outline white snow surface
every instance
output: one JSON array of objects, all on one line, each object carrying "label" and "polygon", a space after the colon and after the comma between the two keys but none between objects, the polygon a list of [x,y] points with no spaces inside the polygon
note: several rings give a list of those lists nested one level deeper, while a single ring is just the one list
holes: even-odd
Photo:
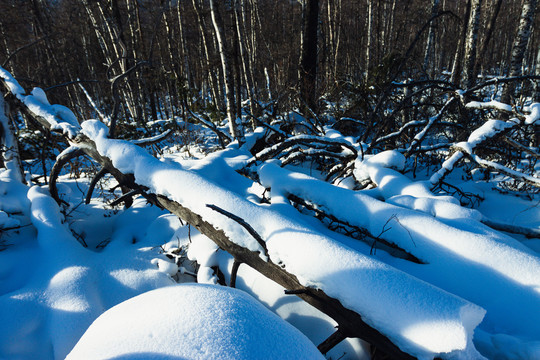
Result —
[{"label": "white snow surface", "polygon": [[430,189],[431,183],[422,181],[413,181],[396,170],[403,170],[405,165],[405,158],[399,151],[393,151],[386,151],[362,160],[359,157],[356,161],[354,171],[356,179],[369,178],[377,185],[378,193],[383,196],[386,202],[430,214],[438,218],[451,219],[467,218],[479,220],[483,217],[477,210],[465,208],[460,206],[458,200],[451,196],[438,196],[432,193]]},{"label": "white snow surface", "polygon": [[[13,239],[19,239],[0,254],[0,359],[63,359],[72,348],[90,324],[105,310],[127,299],[146,291],[173,283],[169,276],[155,269],[150,262],[151,257],[158,255],[150,249],[135,245],[131,241],[123,243],[120,236],[112,236],[116,241],[99,254],[82,247],[74,238],[56,204],[46,191],[36,186],[29,189],[19,183],[20,187],[25,188],[24,195],[27,199],[26,208],[22,208],[21,218],[30,218],[32,225],[20,229],[21,234]],[[22,196],[22,188],[14,188],[12,195]],[[107,233],[93,227],[92,232],[101,232],[102,237]],[[134,218],[128,214],[131,229]],[[122,226],[118,222],[117,229],[123,233]],[[5,180],[0,180],[0,184],[5,184]],[[0,196],[1,204],[5,196]]]},{"label": "white snow surface", "polygon": [[[101,122],[87,121],[82,124],[84,133],[96,143],[99,152],[109,157],[117,168],[126,173],[133,173],[138,183],[148,186],[155,193],[167,196],[190,208],[215,226],[223,230],[234,242],[251,250],[263,253],[260,245],[239,225],[220,214],[207,208],[204,204],[214,204],[243,218],[265,239],[271,260],[275,263],[283,263],[286,269],[296,275],[303,285],[319,287],[330,296],[337,298],[346,306],[364,315],[367,322],[388,336],[404,350],[421,358],[460,353],[463,358],[478,355],[472,344],[473,330],[482,319],[485,312],[482,308],[399,271],[377,260],[361,254],[315,231],[283,213],[279,213],[279,204],[270,210],[243,199],[233,192],[199,175],[194,170],[188,171],[177,165],[163,163],[150,156],[143,150],[125,141],[106,139],[107,129]],[[216,159],[212,170],[222,178],[228,176],[227,166],[220,166]]]},{"label": "white snow surface", "polygon": [[484,109],[498,109],[502,111],[511,112],[512,110],[512,106],[495,100],[491,100],[487,102],[472,101],[467,103],[466,106],[467,108]]},{"label": "white snow surface", "polygon": [[540,122],[540,103],[532,103],[528,108],[529,112],[531,113],[526,116],[525,124],[528,125],[532,125],[537,123]]},{"label": "white snow surface", "polygon": [[[504,333],[530,340],[537,339],[540,332],[540,312],[530,310],[540,305],[540,258],[528,248],[512,238],[490,229],[473,219],[436,219],[429,215],[383,202],[360,193],[336,187],[308,176],[290,172],[268,163],[260,171],[262,183],[272,188],[272,195],[279,193],[282,197],[293,194],[313,202],[326,211],[349,223],[366,229],[399,246],[427,263],[422,265],[391,259],[389,263],[415,276],[472,302],[487,310],[485,319],[479,328],[492,334]],[[523,306],[515,306],[516,302]]]},{"label": "white snow surface", "polygon": [[28,107],[30,111],[46,120],[50,125],[52,130],[56,130],[73,138],[81,128],[76,117],[70,109],[62,105],[51,105],[48,101],[45,92],[39,88],[34,88],[30,95],[26,95],[24,90],[13,77],[11,74],[0,66],[0,76],[7,84],[13,94]]},{"label": "white snow surface", "polygon": [[298,330],[267,309],[253,298],[242,291],[230,288],[199,284],[183,284],[154,290],[125,301],[102,314],[88,329],[66,359],[76,360],[119,359],[227,359],[236,360],[257,358],[264,359],[325,359],[312,343]]},{"label": "white snow surface", "polygon": [[[450,359],[540,359],[540,258],[532,249],[540,249],[538,240],[517,240],[480,224],[483,216],[506,221],[506,215],[488,207],[502,206],[512,222],[535,228],[539,226],[538,206],[525,202],[516,207],[517,201],[486,196],[487,202],[476,210],[462,208],[453,197],[433,195],[428,182],[412,181],[402,174],[405,159],[398,152],[386,152],[357,161],[356,176],[372,179],[378,186],[376,190],[355,192],[267,163],[258,170],[262,184],[271,189],[270,204],[261,204],[264,188],[234,172],[252,157],[233,145],[200,161],[158,161],[141,148],[125,141],[107,139],[108,127],[97,121],[86,121],[81,130],[95,142],[100,153],[111,158],[117,169],[134,175],[137,182],[192,209],[239,244],[282,266],[297,277],[303,285],[319,288],[359,314],[402,349],[423,360],[438,357]],[[0,359],[63,359],[71,351],[72,358],[170,358],[185,350],[187,358],[208,358],[209,351],[224,358],[251,358],[266,346],[272,358],[285,358],[274,351],[286,350],[303,358],[321,357],[314,347],[303,337],[241,293],[211,285],[169,286],[180,279],[216,285],[215,266],[226,267],[225,276],[230,278],[231,257],[204,236],[181,225],[175,217],[136,199],[133,207],[118,214],[92,206],[68,209],[81,215],[64,216],[45,189],[36,186],[29,188],[14,179],[12,169],[0,173]],[[279,286],[257,285],[261,276],[241,265],[237,285],[260,299],[266,306],[295,325],[317,345],[329,335],[334,324],[318,312],[290,304]],[[403,260],[361,242],[332,232],[312,217],[299,214],[286,197],[291,194],[302,197],[324,211],[397,245],[425,263],[419,264]],[[73,136],[81,129],[71,111],[59,105],[50,105],[43,90],[35,88],[29,96],[2,67],[0,75],[19,99],[65,134]],[[462,149],[472,151],[479,141],[515,125],[517,120],[506,121],[490,120],[472,133]],[[205,206],[210,203],[245,219],[265,240],[269,255],[239,224]],[[188,263],[180,264],[162,254],[173,248],[186,246],[190,258],[201,265],[196,275]],[[349,341],[335,348],[331,358],[338,358],[345,352],[363,357],[362,346]],[[525,123],[537,123],[540,105],[531,104]],[[65,196],[74,196],[75,185],[59,184]],[[464,154],[458,151],[442,167],[451,168]],[[76,239],[83,239],[89,246],[84,249]],[[125,335],[125,340],[120,347],[115,340]],[[339,132],[329,135],[339,143]],[[475,191],[491,193],[491,187]],[[314,331],[316,322],[324,331]]]}]

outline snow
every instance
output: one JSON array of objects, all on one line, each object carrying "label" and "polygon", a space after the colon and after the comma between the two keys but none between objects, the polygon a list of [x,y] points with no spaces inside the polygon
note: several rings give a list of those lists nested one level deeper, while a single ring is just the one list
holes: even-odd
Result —
[{"label": "snow", "polygon": [[[293,220],[274,211],[269,211],[239,197],[191,171],[187,172],[180,167],[162,163],[152,158],[142,150],[122,141],[107,139],[105,126],[95,121],[83,122],[83,132],[95,142],[99,151],[108,156],[121,171],[134,174],[137,181],[151,188],[156,193],[170,197],[202,215],[205,220],[224,230],[228,237],[240,245],[263,254],[259,244],[241,227],[226,217],[208,209],[200,204],[213,203],[225,210],[229,209],[252,225],[266,241],[272,262],[283,263],[286,268],[297,276],[303,285],[319,287],[329,295],[338,298],[345,305],[365,315],[368,322],[380,329],[404,349],[418,356],[427,357],[459,350],[468,353],[473,353],[472,336],[474,328],[482,319],[484,312],[481,308],[411,277],[404,273],[338,244],[306,227],[299,227]],[[210,279],[210,272],[207,266],[201,272],[202,281]],[[418,327],[419,318],[424,319],[427,325]],[[265,185],[264,175],[261,171],[261,179]],[[216,171],[223,176],[224,171]],[[323,268],[317,264],[327,264]],[[132,160],[125,162],[126,157]]]},{"label": "snow", "polygon": [[236,289],[199,284],[184,284],[154,290],[125,301],[102,314],[88,329],[66,359],[109,359],[113,358],[132,359],[153,359],[174,358],[197,359],[251,359],[255,358],[280,359],[325,359],[315,346],[298,330],[265,308],[249,295]]},{"label": "snow", "polygon": [[[521,243],[498,232],[489,229],[477,221],[468,219],[435,219],[430,216],[382,202],[362,194],[335,187],[305,175],[293,174],[274,165],[265,165],[260,171],[261,180],[282,196],[293,194],[312,201],[330,213],[353,225],[362,227],[403,248],[427,263],[420,265],[394,260],[387,260],[390,264],[434,285],[479,305],[487,311],[485,319],[478,328],[493,334],[511,332],[525,338],[536,338],[539,333],[539,313],[531,310],[540,304],[540,259]],[[347,245],[369,252],[369,246],[355,245],[348,241]],[[390,221],[390,229],[382,234],[386,221]],[[516,308],[515,303],[523,304]],[[304,246],[311,248],[312,244]]]},{"label": "snow", "polygon": [[[22,218],[31,220],[31,227],[20,228],[20,237],[12,230],[10,239],[16,239],[7,250],[0,252],[0,318],[0,357],[12,359],[60,359],[65,357],[92,322],[105,310],[127,299],[154,288],[172,284],[170,277],[153,268],[150,259],[158,254],[148,248],[132,244],[118,244],[116,235],[112,241],[116,246],[107,247],[101,254],[82,247],[73,236],[56,204],[46,191],[36,186],[29,189],[19,184],[26,189],[28,207],[22,209]],[[21,196],[23,192],[21,188],[14,188],[13,192]],[[104,217],[98,210],[92,217]],[[87,232],[100,231],[90,227]],[[0,203],[6,198],[3,194]]]},{"label": "snow", "polygon": [[18,97],[20,96],[24,96],[25,92],[25,91],[14,78],[9,72],[2,67],[0,67],[0,76],[7,85],[10,90],[10,92],[14,95]]},{"label": "snow", "polygon": [[[236,283],[236,287],[245,291],[262,303],[270,310],[274,312],[301,331],[315,344],[320,344],[331,334],[335,331],[337,323],[328,316],[319,311],[296,296],[284,295],[284,288],[248,266],[242,265],[238,267],[238,275]],[[369,346],[356,338],[347,338],[341,342],[326,355],[328,359],[344,358],[349,359],[369,359]],[[233,260],[232,256],[224,252],[219,252],[219,267],[223,270],[227,283],[229,283]],[[195,244],[203,236],[193,240]]]},{"label": "snow", "polygon": [[[468,182],[464,187],[486,199],[474,209],[461,207],[457,198],[435,194],[431,189],[465,154],[487,139],[516,126],[519,120],[490,120],[471,133],[467,141],[454,146],[458,149],[428,181],[413,180],[404,174],[406,158],[396,150],[357,158],[353,175],[360,180],[369,179],[378,187],[357,192],[307,176],[308,168],[281,168],[278,161],[267,161],[256,169],[261,185],[235,172],[254,159],[245,146],[232,145],[201,160],[179,160],[173,156],[158,161],[133,143],[107,138],[108,128],[99,121],[89,120],[80,125],[70,109],[49,103],[44,91],[35,87],[29,96],[2,67],[0,76],[19,100],[71,138],[81,130],[120,171],[132,175],[152,193],[166,196],[199,214],[233,241],[294,274],[302,285],[321,290],[355,312],[403,350],[420,359],[476,359],[487,358],[532,359],[540,357],[540,241],[497,232],[481,223],[486,219],[538,229],[540,225],[538,195],[530,194],[528,200],[494,193],[490,183]],[[78,181],[61,178],[58,188],[69,206],[60,209],[44,187],[22,185],[11,168],[0,173],[0,358],[18,359],[157,358],[254,358],[261,354],[269,358],[322,358],[316,347],[334,331],[335,321],[295,297],[283,294],[284,289],[242,263],[238,272],[237,291],[217,285],[222,280],[230,284],[233,258],[205,236],[139,197],[130,209],[111,209],[95,198],[87,207],[78,200],[89,179]],[[376,236],[365,243],[329,230],[324,224],[292,207],[289,195],[301,197],[319,209]],[[343,156],[349,156],[362,146],[330,129],[325,137],[301,135],[288,141],[341,144]],[[347,339],[329,352],[328,358],[369,358],[365,344],[356,339]],[[210,204],[237,215],[252,226],[265,242],[262,246],[238,222],[210,208]],[[378,239],[394,244],[419,259],[421,263],[407,261],[380,248]],[[539,119],[540,104],[532,104],[526,109],[525,124],[535,124]],[[430,118],[416,143],[439,118],[440,113]],[[507,109],[501,103],[469,104]],[[265,134],[260,129],[247,140],[251,143]],[[59,157],[77,148],[69,147]]]},{"label": "snow", "polygon": [[496,120],[491,119],[487,121],[477,129],[472,132],[469,136],[467,141],[469,148],[473,149],[480,143],[492,137],[501,132],[515,127],[517,123],[517,119],[512,119],[508,121]]},{"label": "snow", "polygon": [[[381,179],[394,176],[398,184],[380,186],[388,199],[400,195],[393,202],[405,204],[405,196],[426,195],[423,203],[410,205],[414,209],[424,209],[428,214],[381,202],[368,196],[337,188],[299,173],[289,173],[272,164],[265,165],[258,171],[263,185],[272,188],[270,208],[253,204],[239,196],[239,189],[232,191],[231,184],[242,179],[215,156],[208,159],[209,165],[188,170],[179,165],[161,162],[152,158],[141,149],[125,142],[106,138],[106,129],[101,123],[88,121],[83,124],[84,133],[95,141],[100,152],[110,157],[117,168],[127,173],[133,173],[138,182],[151,188],[154,192],[170,197],[202,215],[204,219],[222,230],[239,245],[263,253],[260,245],[235,222],[206,208],[203,204],[214,204],[243,218],[265,239],[271,261],[284,264],[287,270],[295,274],[304,286],[314,286],[339,299],[346,306],[366,316],[366,320],[410,353],[420,357],[441,356],[467,357],[476,354],[472,342],[474,328],[480,323],[486,310],[486,321],[479,325],[491,333],[517,331],[524,336],[533,338],[538,326],[524,327],[520,325],[528,315],[527,307],[512,310],[513,317],[501,315],[517,301],[526,301],[530,304],[539,303],[538,293],[526,291],[519,286],[540,287],[540,262],[527,248],[511,238],[489,229],[479,222],[475,212],[465,209],[456,215],[450,210],[456,201],[448,198],[438,199],[428,192],[426,185],[416,184],[404,192],[403,178],[380,164],[400,163],[397,153],[387,154],[374,169],[380,171]],[[417,268],[399,263],[385,264],[361,253],[338,243],[307,226],[300,225],[285,197],[290,193],[312,200],[352,224],[362,227],[391,241],[428,263]],[[202,282],[215,282],[214,274],[207,265],[200,274]],[[491,301],[501,290],[507,295],[497,302]],[[463,287],[463,283],[472,283],[476,286]],[[391,229],[382,233],[388,222]],[[414,277],[398,270],[399,266]]]},{"label": "snow", "polygon": [[167,274],[172,277],[173,276],[177,274],[179,269],[177,265],[171,261],[166,260],[157,258],[153,258],[155,259],[152,259],[151,263],[157,265],[159,271]]},{"label": "snow", "polygon": [[540,103],[534,103],[529,106],[529,108],[530,114],[526,116],[525,123],[527,125],[532,125],[537,123],[540,119]]},{"label": "snow", "polygon": [[126,174],[134,174],[137,182],[151,188],[153,192],[170,198],[186,206],[199,214],[205,215],[206,222],[219,223],[222,230],[231,237],[238,238],[238,244],[254,251],[259,251],[264,258],[264,251],[254,238],[250,236],[243,227],[220,214],[207,208],[206,204],[214,204],[225,210],[230,209],[242,208],[243,200],[231,193],[223,190],[215,184],[191,172],[182,169],[180,165],[166,164],[149,155],[144,149],[124,141],[107,139],[108,129],[103,123],[93,120],[83,122],[83,133],[95,141],[98,151],[112,160],[115,167]]},{"label": "snow", "polygon": [[6,212],[0,210],[0,229],[10,228],[19,226],[20,224],[19,220],[11,218]]},{"label": "snow", "polygon": [[359,158],[356,161],[354,174],[357,179],[370,178],[378,187],[378,192],[383,198],[388,203],[427,213],[439,218],[450,219],[468,218],[479,220],[483,217],[477,210],[460,207],[458,199],[448,196],[437,196],[430,191],[431,182],[413,181],[395,170],[403,170],[405,166],[405,158],[399,151],[386,151],[370,157],[367,157],[363,160]]},{"label": "snow", "polygon": [[471,101],[466,104],[466,108],[481,109],[496,109],[507,112],[511,112],[512,110],[512,106],[495,100],[492,100],[488,102]]},{"label": "snow", "polygon": [[3,97],[0,97],[0,126],[2,129],[0,139],[2,140],[3,148],[3,152],[2,157],[4,164],[5,168],[11,171],[14,176],[16,176],[17,180],[22,181],[22,177],[21,172],[18,168],[19,166],[18,161],[15,160],[18,158],[18,147],[17,140],[13,131],[9,130],[11,129],[10,122],[8,118],[5,113],[6,106]]},{"label": "snow", "polygon": [[152,137],[141,139],[135,140],[130,141],[135,144],[139,144],[154,143],[159,141],[165,138],[170,134],[172,130],[169,129],[164,132],[160,134],[156,135]]},{"label": "snow", "polygon": [[57,130],[71,138],[75,137],[80,128],[78,121],[72,111],[66,107],[61,105],[51,105],[48,101],[45,92],[39,88],[34,88],[30,95],[25,95],[25,91],[11,75],[4,69],[0,66],[0,76],[6,83],[12,92],[20,101],[26,105],[29,110],[49,123],[51,130]]}]

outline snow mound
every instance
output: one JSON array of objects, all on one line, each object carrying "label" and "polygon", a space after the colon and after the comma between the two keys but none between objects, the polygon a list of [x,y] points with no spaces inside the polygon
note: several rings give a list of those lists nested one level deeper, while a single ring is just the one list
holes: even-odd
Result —
[{"label": "snow mound", "polygon": [[131,359],[164,359],[168,358],[199,359],[251,359],[257,357],[271,359],[324,359],[318,350],[304,335],[245,293],[237,289],[198,284],[183,284],[150,291],[121,303],[101,315],[89,328],[66,359],[108,359],[112,358]]}]

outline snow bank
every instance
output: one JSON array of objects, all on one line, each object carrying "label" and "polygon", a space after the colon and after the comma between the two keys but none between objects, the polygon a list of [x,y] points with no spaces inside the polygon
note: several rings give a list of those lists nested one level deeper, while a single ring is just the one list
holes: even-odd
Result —
[{"label": "snow bank", "polygon": [[[156,256],[158,251],[139,247],[131,242],[118,241],[120,234],[114,236],[110,245],[99,254],[83,247],[73,236],[57,205],[44,189],[35,186],[30,189],[19,183],[26,191],[18,190],[18,196],[25,196],[30,204],[30,218],[34,229],[28,227],[21,230],[25,235],[19,237],[7,251],[0,252],[0,340],[0,358],[13,359],[64,359],[90,324],[105,310],[131,297],[152,289],[172,284],[170,277],[151,265],[151,259]],[[135,222],[131,215],[128,221],[141,227],[152,219]],[[85,230],[99,232],[103,230],[89,227]],[[98,212],[92,216],[103,218],[103,214]],[[84,210],[91,212],[90,206]],[[129,212],[122,213],[129,216]]]},{"label": "snow bank", "polygon": [[[187,171],[176,165],[163,163],[152,157],[143,150],[124,141],[107,139],[107,128],[99,122],[88,121],[82,124],[84,133],[95,141],[99,152],[109,157],[117,168],[126,173],[133,173],[138,183],[148,186],[153,192],[169,197],[196,212],[213,225],[223,230],[232,241],[253,251],[263,252],[260,245],[240,226],[230,219],[207,208],[205,204],[213,204],[244,219],[264,238],[272,261],[283,264],[287,270],[296,275],[303,285],[319,287],[330,296],[338,299],[347,307],[363,315],[368,323],[381,331],[405,351],[424,359],[456,351],[462,354],[477,354],[472,345],[473,330],[485,315],[483,309],[393,268],[379,261],[352,250],[302,224],[297,218],[297,214],[273,205],[271,210],[253,203],[199,175],[194,171]],[[226,172],[221,177],[234,177]]]},{"label": "snow bank", "polygon": [[105,312],[92,324],[68,356],[67,359],[149,359],[179,358],[190,359],[251,359],[255,358],[278,359],[324,359],[315,346],[299,331],[268,310],[254,299],[240,290],[222,287],[198,284],[184,284],[164,288],[148,292],[126,301]]},{"label": "snow bank", "polygon": [[354,174],[357,179],[370,178],[378,187],[378,192],[388,203],[423,212],[439,218],[448,219],[473,219],[480,220],[482,217],[481,213],[473,209],[461,207],[458,200],[451,196],[437,196],[432,193],[430,189],[431,182],[413,181],[398,171],[403,171],[405,164],[405,157],[397,151],[393,150],[391,151],[385,151],[363,160],[360,157],[356,160]]},{"label": "snow bank", "polygon": [[[366,229],[399,246],[428,264],[420,265],[389,258],[386,262],[430,283],[468,300],[487,310],[486,317],[480,328],[492,334],[511,334],[523,339],[537,339],[540,332],[540,313],[536,310],[540,305],[540,259],[531,250],[514,239],[493,230],[474,220],[466,219],[436,219],[428,215],[382,202],[360,193],[336,187],[308,176],[290,172],[271,163],[260,168],[259,174],[263,183],[272,188],[272,200],[275,193],[283,197],[292,194],[311,201],[324,210],[349,223]],[[366,248],[359,245],[358,249]],[[313,245],[306,245],[306,249]]]},{"label": "snow bank", "polygon": [[[237,239],[238,244],[252,251],[258,251],[264,259],[264,251],[257,241],[251,237],[243,227],[220,214],[207,208],[206,204],[214,204],[226,210],[241,208],[244,200],[238,197],[232,192],[225,190],[212,182],[200,177],[191,171],[186,171],[177,164],[167,164],[149,155],[144,149],[125,141],[107,138],[108,128],[101,122],[94,120],[89,120],[82,123],[83,133],[96,142],[97,151],[111,159],[115,167],[125,173],[134,174],[137,182],[151,188],[154,193],[160,194],[185,205],[193,211],[204,216],[205,220],[215,224],[220,224],[220,228],[228,235]],[[220,206],[224,201],[227,206]]]},{"label": "snow bank", "polygon": [[[286,295],[283,287],[266,277],[249,266],[241,265],[238,269],[236,283],[236,288],[247,292],[272,311],[298,329],[311,340],[313,344],[320,344],[331,334],[335,331],[337,324],[334,320],[296,296]],[[358,338],[347,338],[339,343],[326,354],[326,359],[361,360],[369,360],[369,345]],[[230,282],[230,274],[234,260],[232,256],[224,251],[220,251],[218,267],[223,271],[226,283]],[[204,237],[192,238],[194,244]]]},{"label": "snow bank", "polygon": [[0,209],[8,213],[27,213],[30,207],[30,204],[26,195],[29,188],[23,184],[18,180],[14,170],[6,170],[0,169]]}]

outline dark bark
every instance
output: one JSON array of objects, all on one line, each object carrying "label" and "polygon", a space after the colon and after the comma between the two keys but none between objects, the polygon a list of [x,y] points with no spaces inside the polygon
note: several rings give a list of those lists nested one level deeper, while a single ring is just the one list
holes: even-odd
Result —
[{"label": "dark bark", "polygon": [[303,11],[303,39],[301,51],[300,74],[300,90],[302,99],[310,109],[317,111],[317,103],[316,99],[317,89],[317,56],[318,34],[319,10],[319,0],[305,0]]}]

